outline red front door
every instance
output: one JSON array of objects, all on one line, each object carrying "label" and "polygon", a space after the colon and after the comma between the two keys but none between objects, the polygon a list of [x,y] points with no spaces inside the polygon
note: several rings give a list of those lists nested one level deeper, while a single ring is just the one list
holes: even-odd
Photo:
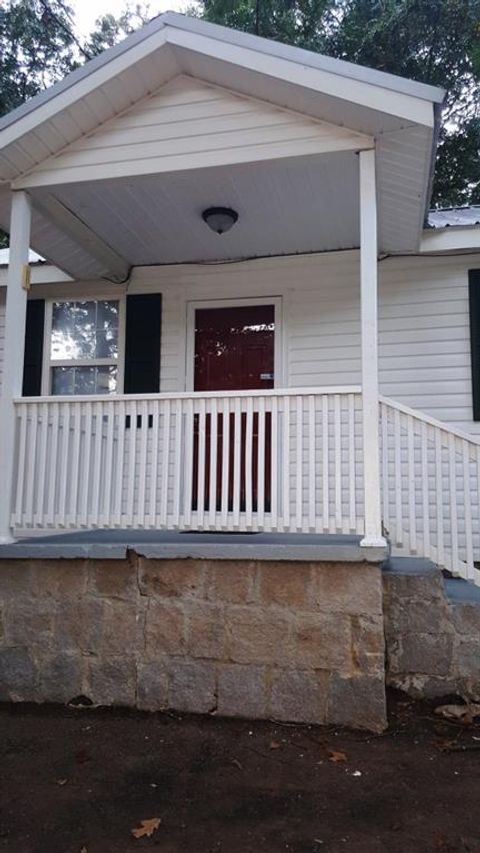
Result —
[{"label": "red front door", "polygon": [[[195,342],[194,391],[231,391],[274,388],[274,351],[275,309],[272,304],[199,309],[195,313]],[[268,509],[270,502],[270,452],[271,418],[267,412],[265,422],[265,508]],[[253,423],[252,503],[255,510],[257,500],[257,480],[258,416],[254,414]],[[241,418],[241,486],[240,507],[245,507],[245,416]],[[223,416],[218,414],[217,483],[217,496],[219,493],[222,473],[221,469],[223,430]],[[230,418],[230,448],[229,505],[233,503],[233,451],[235,440],[233,414]],[[210,416],[206,418],[206,471],[209,472],[210,454]],[[198,465],[198,420],[195,426],[194,457],[194,473]],[[205,482],[205,509],[208,509],[209,482]],[[197,507],[198,497],[194,485],[193,506]],[[196,483],[196,475],[192,481]]]}]

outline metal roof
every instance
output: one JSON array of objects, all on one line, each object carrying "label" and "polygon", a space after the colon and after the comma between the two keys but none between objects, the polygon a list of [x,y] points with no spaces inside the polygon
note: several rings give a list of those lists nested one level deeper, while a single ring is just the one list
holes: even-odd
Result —
[{"label": "metal roof", "polygon": [[81,67],[70,73],[62,80],[32,98],[0,119],[0,131],[9,126],[110,62],[133,48],[166,26],[207,36],[216,40],[252,49],[270,56],[276,57],[366,83],[441,104],[445,94],[442,89],[405,78],[281,43],[214,24],[181,14],[169,11],[154,18],[147,24],[127,37],[121,42],[88,61]]},{"label": "metal roof", "polygon": [[450,208],[431,210],[428,216],[428,226],[437,229],[449,227],[464,227],[480,225],[480,205],[474,205],[466,207]]}]

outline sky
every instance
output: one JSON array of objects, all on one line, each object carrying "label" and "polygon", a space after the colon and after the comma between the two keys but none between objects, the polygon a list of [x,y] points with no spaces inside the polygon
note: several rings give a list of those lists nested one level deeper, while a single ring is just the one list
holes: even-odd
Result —
[{"label": "sky", "polygon": [[[116,16],[123,12],[127,4],[127,0],[69,0],[69,4],[75,11],[76,28],[79,33],[84,36],[88,36],[94,28],[95,21],[100,17],[110,12]],[[151,0],[150,5],[152,16],[168,10],[182,11],[186,5],[186,0]],[[131,2],[130,4],[133,8],[136,2]]]}]

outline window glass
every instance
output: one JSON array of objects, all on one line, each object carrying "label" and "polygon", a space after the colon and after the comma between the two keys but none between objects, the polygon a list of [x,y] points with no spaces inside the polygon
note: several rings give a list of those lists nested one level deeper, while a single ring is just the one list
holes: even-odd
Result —
[{"label": "window glass", "polygon": [[66,361],[105,358],[118,359],[118,319],[119,305],[118,301],[86,301],[84,302],[54,302],[52,312],[52,323],[51,356],[52,361]]},{"label": "window glass", "polygon": [[54,302],[52,308],[52,326],[50,351],[51,373],[51,392],[55,395],[63,395],[76,394],[80,395],[113,393],[117,390],[119,325],[119,308],[120,304],[118,300],[87,300],[77,301]]}]

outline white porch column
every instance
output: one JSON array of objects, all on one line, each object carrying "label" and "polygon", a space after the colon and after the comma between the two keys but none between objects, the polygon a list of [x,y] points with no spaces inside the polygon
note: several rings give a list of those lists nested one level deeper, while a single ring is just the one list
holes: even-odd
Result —
[{"label": "white porch column", "polygon": [[360,544],[366,547],[385,546],[386,542],[382,535],[381,514],[379,442],[378,361],[378,314],[377,305],[378,299],[377,276],[377,218],[375,164],[375,150],[367,150],[359,152],[360,195],[360,268],[361,290],[361,337],[362,371],[363,434],[365,522],[365,535]]},{"label": "white porch column", "polygon": [[13,194],[11,212],[9,262],[7,282],[3,375],[2,387],[0,397],[0,543],[12,542],[13,538],[10,524],[14,471],[14,451],[15,425],[13,399],[22,395],[27,293],[22,285],[25,280],[25,265],[28,265],[28,256],[30,239],[31,211],[30,199],[26,192],[18,191]]}]

